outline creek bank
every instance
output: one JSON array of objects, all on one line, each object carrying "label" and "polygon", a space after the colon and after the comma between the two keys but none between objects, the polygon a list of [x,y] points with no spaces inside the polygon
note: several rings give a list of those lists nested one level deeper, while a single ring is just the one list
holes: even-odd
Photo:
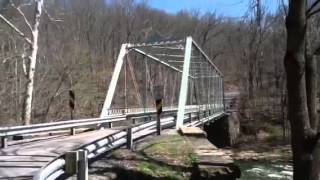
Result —
[{"label": "creek bank", "polygon": [[125,149],[119,149],[113,152],[108,156],[104,157],[90,165],[90,179],[96,180],[109,179],[125,180],[126,179],[140,180],[163,179],[179,179],[183,180],[192,179],[204,179],[227,180],[232,180],[241,175],[238,167],[234,165],[232,159],[211,144],[207,140],[206,138],[192,137],[187,137],[169,133],[161,136],[147,137],[142,141],[135,144],[133,151]]}]

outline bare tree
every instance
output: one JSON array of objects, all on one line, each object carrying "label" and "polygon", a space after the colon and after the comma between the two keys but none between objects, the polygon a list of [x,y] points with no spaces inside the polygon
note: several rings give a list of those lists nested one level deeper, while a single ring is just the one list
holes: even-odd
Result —
[{"label": "bare tree", "polygon": [[288,14],[286,19],[287,39],[287,47],[284,62],[287,75],[288,107],[288,117],[290,121],[292,129],[291,132],[294,169],[294,180],[307,179],[315,180],[319,178],[319,165],[313,166],[313,162],[319,162],[319,156],[313,154],[317,146],[320,135],[320,133],[318,133],[317,120],[313,115],[315,106],[316,92],[316,69],[313,58],[314,52],[310,52],[310,48],[307,37],[308,19],[320,11],[320,8],[317,9],[317,5],[319,4],[320,0],[313,1],[312,5],[308,8],[308,0],[297,0],[293,1],[289,1],[289,5]]},{"label": "bare tree", "polygon": [[31,34],[31,38],[29,38],[17,27],[13,24],[6,18],[0,14],[0,18],[13,30],[19,35],[23,38],[30,47],[31,52],[29,55],[25,54],[22,56],[28,56],[25,62],[25,74],[27,81],[25,85],[25,93],[23,103],[22,117],[22,121],[27,125],[31,123],[32,104],[34,84],[34,78],[37,59],[38,49],[39,28],[40,22],[43,6],[43,0],[35,0],[35,7],[33,24],[31,25],[30,21],[29,21],[24,13],[21,9],[21,7],[27,4],[21,4],[17,7],[11,0],[11,6],[17,10],[24,20],[24,22]]}]

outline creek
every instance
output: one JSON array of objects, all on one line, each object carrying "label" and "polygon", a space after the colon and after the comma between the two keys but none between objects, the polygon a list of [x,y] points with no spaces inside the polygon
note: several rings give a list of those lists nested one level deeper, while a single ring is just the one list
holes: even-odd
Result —
[{"label": "creek", "polygon": [[240,167],[241,171],[241,176],[240,180],[291,180],[292,178],[292,165],[288,163],[281,162],[263,161],[236,161],[236,164]]}]

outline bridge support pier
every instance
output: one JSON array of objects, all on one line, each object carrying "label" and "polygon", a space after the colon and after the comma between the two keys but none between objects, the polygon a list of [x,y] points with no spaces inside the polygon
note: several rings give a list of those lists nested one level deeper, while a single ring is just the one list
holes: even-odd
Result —
[{"label": "bridge support pier", "polygon": [[204,130],[206,131],[207,135],[209,141],[218,147],[221,148],[234,145],[236,141],[239,134],[239,123],[238,119],[233,115],[235,114],[231,114],[224,116],[217,119],[212,122],[204,124]]}]

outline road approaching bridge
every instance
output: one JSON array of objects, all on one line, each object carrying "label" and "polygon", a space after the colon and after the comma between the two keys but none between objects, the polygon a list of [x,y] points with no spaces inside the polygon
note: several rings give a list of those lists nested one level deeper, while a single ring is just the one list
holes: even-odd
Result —
[{"label": "road approaching bridge", "polygon": [[[122,45],[101,113],[100,118],[83,119],[31,125],[27,126],[5,127],[0,128],[1,145],[0,156],[0,179],[33,179],[38,180],[64,178],[73,175],[66,171],[67,160],[65,153],[81,149],[86,151],[88,160],[92,161],[101,155],[124,145],[131,149],[133,141],[156,132],[157,126],[156,120],[157,114],[153,103],[155,99],[149,100],[156,93],[154,87],[164,87],[160,90],[163,94],[163,111],[161,115],[161,129],[170,128],[178,129],[184,126],[200,126],[205,123],[213,121],[225,116],[223,75],[191,37],[188,37],[184,40],[158,42],[154,43],[128,44]],[[131,73],[131,77],[136,96],[136,101],[140,106],[136,108],[128,108],[127,95],[127,77],[125,73],[124,97],[125,101],[123,108],[115,108],[111,106],[122,100],[114,100],[115,94],[121,92],[121,88],[117,91],[117,85],[123,68],[128,63]],[[8,142],[12,136],[23,135],[34,133],[50,133],[58,130],[70,130],[70,136],[66,135],[55,137],[42,138],[42,140],[11,144]],[[146,64],[143,72],[145,79],[141,86],[135,77],[134,68],[128,56],[130,52],[138,53]],[[158,68],[158,64],[170,70],[157,76],[158,71],[149,67]],[[78,128],[86,128],[89,130],[79,134],[75,133]],[[112,123],[123,123],[118,127],[113,127]],[[173,75],[174,79],[164,78],[164,74],[168,76]],[[148,65],[148,60],[153,61],[154,65]],[[142,65],[138,61],[135,65]],[[152,76],[150,71],[155,72]]]},{"label": "road approaching bridge", "polygon": [[80,148],[82,145],[90,143],[102,138],[115,132],[117,130],[107,129],[103,129],[105,130],[94,131],[82,133],[75,136],[62,136],[51,139],[47,139],[34,142],[15,145],[0,150],[0,179],[12,179],[16,178],[27,179],[31,179],[41,167],[45,166],[49,162],[53,160],[66,152]]}]

